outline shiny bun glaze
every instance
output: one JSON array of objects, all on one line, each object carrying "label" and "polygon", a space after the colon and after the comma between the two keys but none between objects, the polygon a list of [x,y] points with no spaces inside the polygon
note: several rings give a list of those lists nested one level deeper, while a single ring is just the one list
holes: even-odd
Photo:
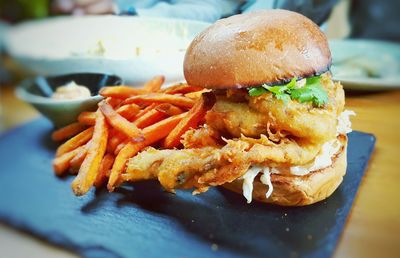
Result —
[{"label": "shiny bun glaze", "polygon": [[255,12],[237,15],[224,19],[219,20],[197,36],[192,42],[187,51],[184,62],[184,74],[187,82],[191,85],[214,89],[239,88],[259,85],[264,83],[271,84],[277,84],[286,82],[295,77],[302,78],[320,74],[328,70],[331,64],[331,55],[326,37],[316,24],[301,14],[285,10],[264,10]]}]

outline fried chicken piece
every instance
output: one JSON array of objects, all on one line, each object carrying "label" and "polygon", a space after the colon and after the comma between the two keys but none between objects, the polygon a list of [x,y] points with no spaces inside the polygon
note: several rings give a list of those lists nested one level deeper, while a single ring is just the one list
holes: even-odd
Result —
[{"label": "fried chicken piece", "polygon": [[258,138],[263,134],[269,136],[271,131],[285,135],[289,135],[315,143],[325,142],[335,137],[336,133],[337,119],[338,115],[343,111],[344,105],[344,92],[340,83],[334,83],[328,74],[321,77],[321,82],[328,93],[329,100],[327,105],[321,108],[315,107],[310,103],[300,103],[296,100],[290,100],[286,103],[278,99],[271,93],[266,93],[256,97],[248,97],[248,102],[237,102],[233,101],[227,96],[218,96],[217,102],[211,110],[207,113],[206,120],[208,126],[220,132],[237,138],[243,135],[249,137]]},{"label": "fried chicken piece", "polygon": [[223,145],[224,143],[221,139],[221,138],[218,132],[205,125],[205,126],[201,127],[197,129],[191,129],[186,132],[182,137],[182,141],[181,141],[185,149],[195,148],[210,147],[219,147]]},{"label": "fried chicken piece", "polygon": [[134,157],[129,160],[127,166],[127,170],[122,176],[123,181],[137,181],[153,179],[157,178],[158,169],[161,163],[168,157],[173,154],[178,152],[175,150],[158,150],[152,147],[148,147]]},{"label": "fried chicken piece", "polygon": [[283,166],[294,166],[307,164],[313,160],[320,150],[324,142],[318,143],[314,143],[301,139],[294,139],[284,138],[278,144],[270,140],[263,134],[259,139],[255,139],[242,136],[240,140],[250,143],[252,147],[247,151],[248,160],[254,164],[260,164],[268,166],[274,165]]},{"label": "fried chicken piece", "polygon": [[249,102],[249,106],[261,113],[268,114],[272,118],[271,122],[273,127],[278,130],[282,130],[296,137],[305,139],[311,142],[318,143],[325,142],[335,137],[337,124],[337,118],[344,108],[344,92],[340,83],[336,83],[324,77],[321,80],[328,92],[329,100],[327,105],[321,108],[315,107],[310,103],[300,103],[295,100],[290,100],[286,103],[279,101],[270,93],[264,94],[258,97],[250,98]]},{"label": "fried chicken piece", "polygon": [[236,142],[233,144],[228,145],[221,149],[219,148],[208,147],[197,149],[169,150],[157,150],[153,148],[149,148],[130,159],[126,172],[122,175],[123,181],[135,181],[153,179],[157,179],[166,190],[171,191],[177,188],[181,188],[185,189],[192,188],[197,188],[203,191],[209,186],[221,185],[227,182],[231,182],[245,173],[251,165],[245,161],[245,149],[249,146],[243,142]]},{"label": "fried chicken piece", "polygon": [[[334,83],[327,77],[320,80],[329,93],[329,102],[325,107],[317,108],[308,103],[301,103],[291,100],[287,103],[278,100],[271,94],[266,93],[258,97],[248,97],[248,103],[242,94],[240,99],[230,99],[228,94],[217,94],[217,102],[206,117],[206,125],[198,129],[189,130],[183,137],[184,150],[157,150],[150,147],[129,160],[127,171],[123,175],[124,181],[134,181],[150,179],[157,179],[165,189],[172,192],[178,188],[196,188],[198,192],[206,191],[209,186],[216,186],[233,181],[245,174],[251,165],[275,167],[287,167],[308,164],[316,157],[324,143],[336,137],[337,117],[342,112],[344,104],[343,90],[340,84]],[[229,140],[222,138],[227,135],[231,136]]]},{"label": "fried chicken piece", "polygon": [[320,148],[312,144],[303,146],[294,141],[287,141],[277,144],[264,137],[260,139],[255,139],[243,137],[241,139],[227,140],[225,146],[221,147],[206,147],[193,149],[171,150],[157,150],[153,148],[148,148],[129,160],[126,172],[122,175],[123,181],[136,181],[152,179],[157,179],[165,189],[172,192],[177,188],[187,189],[196,188],[201,192],[206,190],[208,186],[216,186],[233,181],[246,173],[250,166],[255,164],[264,165],[266,164],[280,166],[295,165],[306,164],[315,157]]},{"label": "fried chicken piece", "polygon": [[233,102],[223,97],[218,97],[215,106],[206,114],[206,122],[209,127],[225,135],[229,134],[231,136],[236,137],[240,137],[241,134],[251,137],[259,137],[259,135],[267,132],[267,124],[270,118],[264,114],[258,112],[247,104],[249,103]]}]

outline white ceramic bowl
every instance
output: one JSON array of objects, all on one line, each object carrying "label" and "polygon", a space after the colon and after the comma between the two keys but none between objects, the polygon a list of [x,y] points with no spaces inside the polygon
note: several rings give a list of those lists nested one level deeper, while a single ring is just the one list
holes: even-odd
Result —
[{"label": "white ceramic bowl", "polygon": [[156,18],[146,18],[126,16],[87,16],[83,17],[60,17],[22,23],[9,30],[5,38],[5,47],[7,52],[19,63],[25,68],[37,74],[46,76],[69,73],[88,72],[115,74],[119,76],[129,83],[140,84],[146,81],[155,75],[165,75],[168,82],[179,81],[183,79],[183,60],[186,49],[194,37],[208,26],[208,23],[187,20]]},{"label": "white ceramic bowl", "polygon": [[[16,95],[20,98],[33,106],[53,123],[57,127],[61,127],[76,121],[79,114],[84,111],[94,111],[97,107],[97,103],[103,99],[103,97],[97,94],[101,88],[105,86],[114,86],[122,84],[122,80],[118,76],[105,74],[93,73],[78,73],[74,74],[67,74],[49,77],[43,77],[39,76],[35,78],[24,80],[16,89]],[[72,81],[73,81],[80,85],[83,85],[91,91],[91,97],[81,99],[69,100],[55,100],[48,97],[60,86],[62,86]]]}]

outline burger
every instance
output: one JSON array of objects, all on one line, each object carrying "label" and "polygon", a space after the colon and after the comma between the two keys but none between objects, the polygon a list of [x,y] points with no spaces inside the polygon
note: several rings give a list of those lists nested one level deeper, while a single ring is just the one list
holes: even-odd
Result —
[{"label": "burger", "polygon": [[316,24],[301,14],[284,10],[266,10],[232,16],[218,21],[197,36],[190,45],[186,53],[184,63],[184,73],[187,84],[204,88],[203,98],[210,104],[202,126],[188,131],[182,137],[182,148],[170,150],[147,149],[130,159],[124,179],[130,181],[156,178],[166,190],[172,192],[176,189],[195,189],[194,194],[203,192],[214,186],[221,186],[244,195],[248,203],[253,200],[287,206],[309,205],[329,197],[341,183],[346,171],[347,133],[351,131],[349,117],[353,113],[344,109],[345,99],[342,84],[333,81],[329,70],[332,60],[327,39]]}]

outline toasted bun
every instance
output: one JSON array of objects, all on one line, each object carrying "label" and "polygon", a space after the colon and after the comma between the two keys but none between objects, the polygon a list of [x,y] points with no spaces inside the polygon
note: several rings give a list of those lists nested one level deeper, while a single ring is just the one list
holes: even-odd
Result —
[{"label": "toasted bun", "polygon": [[201,33],[193,40],[186,53],[184,64],[184,74],[187,81],[190,85],[199,86],[214,89],[238,88],[259,85],[264,83],[271,84],[283,83],[295,77],[302,78],[323,73],[329,69],[331,62],[331,55],[326,37],[321,31],[317,25],[303,15],[294,12],[283,10],[264,10],[255,12],[232,16],[218,21]]},{"label": "toasted bun", "polygon": [[[347,137],[342,140],[344,144],[338,155],[335,156],[331,166],[317,171],[312,172],[304,176],[291,176],[275,174],[271,174],[271,180],[273,187],[272,195],[267,200],[266,195],[268,187],[256,179],[253,184],[253,200],[285,206],[302,206],[312,204],[325,199],[333,193],[341,183],[346,172],[347,162]],[[226,188],[235,192],[242,194],[242,180],[236,180],[234,182],[222,185]]]}]

